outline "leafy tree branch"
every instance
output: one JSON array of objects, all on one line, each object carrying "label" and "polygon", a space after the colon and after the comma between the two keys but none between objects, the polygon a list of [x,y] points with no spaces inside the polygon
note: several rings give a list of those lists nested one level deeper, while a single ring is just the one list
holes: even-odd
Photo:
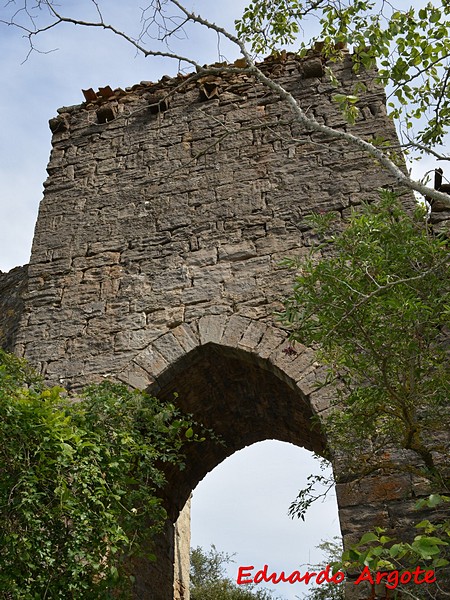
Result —
[{"label": "leafy tree branch", "polygon": [[[438,434],[448,427],[449,376],[446,343],[448,336],[450,288],[447,241],[431,236],[421,213],[411,218],[401,209],[392,193],[384,190],[379,205],[365,206],[362,212],[355,212],[345,230],[313,250],[310,258],[302,263],[286,261],[298,270],[293,292],[281,314],[282,321],[291,331],[291,340],[319,346],[319,356],[330,368],[329,381],[340,382],[338,408],[325,420],[325,428],[332,445],[344,453],[350,470],[357,474],[390,461],[385,452],[396,446],[417,454],[422,464],[422,474],[447,490],[449,478],[436,462],[437,456],[446,456],[446,450]],[[329,223],[328,215],[317,215],[314,220]],[[328,253],[327,247],[332,245],[333,253]]]},{"label": "leafy tree branch", "polygon": [[[402,108],[392,107],[394,116],[400,117],[404,107],[408,130],[414,121],[434,109],[435,114],[424,131],[416,136],[418,146],[427,148],[441,142],[450,122],[450,107],[446,87],[450,49],[446,40],[450,38],[450,7],[447,2],[435,5],[430,2],[424,7],[417,9],[399,10],[389,3],[382,2],[380,11],[376,1],[339,2],[284,0],[254,0],[244,12],[242,19],[236,21],[237,35],[187,8],[177,0],[155,0],[142,9],[140,35],[136,38],[104,20],[100,2],[91,0],[98,19],[94,20],[64,15],[52,0],[37,0],[33,3],[24,0],[10,17],[0,21],[5,25],[18,27],[30,39],[30,51],[34,50],[33,39],[64,23],[107,30],[123,39],[146,57],[166,57],[195,68],[201,74],[218,74],[234,71],[249,73],[288,104],[297,122],[310,131],[320,132],[333,139],[340,139],[372,156],[392,174],[397,183],[450,207],[450,197],[446,194],[430,188],[406,175],[386,150],[349,132],[337,130],[320,123],[311,115],[302,110],[294,96],[275,81],[262,72],[255,60],[257,54],[273,51],[281,44],[290,43],[297,39],[304,19],[314,16],[320,24],[321,50],[326,58],[340,60],[343,45],[350,44],[355,50],[355,68],[371,68],[377,64],[380,82],[394,86],[394,94]],[[193,57],[150,46],[162,42],[166,44],[189,24],[193,24],[212,31],[233,44],[244,58],[233,65],[222,64],[203,68]],[[37,13],[41,16],[43,11],[50,20],[48,24],[38,25]],[[314,42],[314,37],[301,42],[302,53]],[[425,81],[412,88],[413,81],[424,77]]]},{"label": "leafy tree branch", "polygon": [[191,549],[190,558],[190,596],[191,600],[278,600],[272,593],[265,589],[259,589],[255,590],[253,585],[239,586],[226,576],[225,570],[227,564],[233,562],[233,557],[223,552],[218,551],[213,544],[210,549],[206,551],[200,547]]}]

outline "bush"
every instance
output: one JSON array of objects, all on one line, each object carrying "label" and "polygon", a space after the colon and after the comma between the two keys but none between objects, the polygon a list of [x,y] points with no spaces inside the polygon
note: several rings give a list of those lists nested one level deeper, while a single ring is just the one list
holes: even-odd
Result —
[{"label": "bush", "polygon": [[4,597],[25,600],[52,598],[98,599],[126,597],[134,579],[127,571],[127,557],[144,552],[142,548],[163,526],[167,515],[157,494],[166,481],[161,466],[168,462],[183,466],[182,445],[198,438],[193,432],[191,421],[180,414],[173,404],[164,404],[147,394],[108,382],[87,388],[80,397],[70,397],[62,388],[47,389],[23,361],[0,350],[0,510],[2,526],[0,532],[0,589],[8,592]]}]

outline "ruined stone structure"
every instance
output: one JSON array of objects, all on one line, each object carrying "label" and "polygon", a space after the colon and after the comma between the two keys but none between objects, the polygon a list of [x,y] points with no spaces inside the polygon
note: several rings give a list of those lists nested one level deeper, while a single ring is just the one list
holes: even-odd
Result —
[{"label": "ruined stone structure", "polygon": [[0,347],[5,348],[9,350],[13,349],[19,323],[23,310],[23,300],[27,286],[27,266],[17,267],[6,273],[0,272]]},{"label": "ruined stone structure", "polygon": [[[286,335],[272,315],[292,286],[292,273],[279,265],[284,256],[305,256],[314,238],[304,218],[313,211],[336,211],[341,217],[348,214],[351,206],[377,197],[377,187],[393,183],[374,161],[353,147],[298,126],[284,103],[245,74],[194,80],[182,75],[155,83],[144,82],[125,91],[102,88],[98,94],[88,89],[85,104],[60,109],[51,123],[53,147],[33,245],[24,307],[16,305],[15,318],[21,317],[19,330],[9,330],[8,345],[29,359],[49,380],[74,388],[111,377],[171,400],[176,390],[181,407],[223,437],[225,446],[210,442],[190,445],[186,471],[170,473],[165,502],[174,524],[197,483],[223,459],[247,445],[266,439],[285,440],[321,454],[326,443],[310,418],[327,410],[332,392],[328,387],[314,388],[323,373],[311,349],[297,346],[295,355],[286,352]],[[342,533],[348,541],[372,525],[394,526],[407,517],[412,506],[410,479],[404,476],[337,485]],[[335,91],[324,73],[322,57],[312,54],[302,62],[292,55],[264,62],[263,69],[292,92],[305,110],[332,128],[350,128],[332,100]],[[156,600],[188,599],[186,559],[190,530],[185,517],[175,533],[170,523],[156,565],[137,565],[136,598]],[[370,72],[353,73],[351,57],[332,67],[346,94],[360,81],[368,88],[359,101],[360,117],[351,130],[364,138],[382,137],[396,142],[394,126],[386,116],[384,93]],[[365,597],[363,588],[353,586],[353,598]],[[14,286],[2,275],[3,287]]]}]

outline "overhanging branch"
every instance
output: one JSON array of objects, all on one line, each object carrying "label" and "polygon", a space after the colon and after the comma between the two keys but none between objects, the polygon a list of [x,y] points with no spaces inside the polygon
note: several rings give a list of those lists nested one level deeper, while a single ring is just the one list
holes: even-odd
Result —
[{"label": "overhanging branch", "polygon": [[[142,43],[142,33],[137,40],[115,26],[105,22],[97,0],[92,1],[99,17],[98,21],[83,20],[65,16],[56,9],[52,0],[39,0],[34,7],[39,8],[46,7],[54,18],[53,22],[41,28],[36,27],[35,21],[29,11],[26,2],[24,8],[35,29],[30,29],[13,20],[20,10],[15,13],[10,21],[0,20],[4,24],[17,27],[26,32],[31,44],[31,52],[34,48],[31,40],[36,36],[64,23],[106,30],[123,39],[145,57],[162,57],[176,60],[193,66],[198,73],[208,73],[221,74],[229,72],[245,72],[253,74],[255,78],[288,104],[296,120],[309,130],[322,133],[331,139],[342,140],[360,149],[375,159],[395,178],[396,182],[431,199],[440,201],[445,207],[450,208],[450,196],[414,180],[404,173],[382,150],[366,140],[345,131],[337,130],[318,122],[312,115],[308,115],[300,106],[294,96],[281,85],[263,73],[241,39],[222,27],[189,10],[177,0],[166,0],[179,10],[183,16],[183,25],[190,22],[206,28],[227,39],[238,48],[246,63],[243,68],[227,65],[204,67],[191,57],[169,51],[148,49]],[[162,4],[158,1],[150,4],[154,9],[156,14],[162,14]],[[167,30],[164,35],[164,40],[179,30],[178,26],[171,30]]]}]

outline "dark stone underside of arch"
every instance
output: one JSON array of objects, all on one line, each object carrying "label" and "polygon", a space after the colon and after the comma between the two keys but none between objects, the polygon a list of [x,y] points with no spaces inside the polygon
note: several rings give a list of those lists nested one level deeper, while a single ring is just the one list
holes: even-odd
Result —
[{"label": "dark stone underside of arch", "polygon": [[289,442],[320,454],[324,451],[324,440],[317,425],[312,421],[313,414],[309,402],[295,385],[271,370],[268,362],[244,351],[208,344],[191,352],[169,369],[164,378],[166,383],[158,393],[159,398],[173,402],[174,392],[178,394],[176,402],[184,412],[193,414],[195,419],[211,429],[223,440],[222,444],[212,441],[190,444],[186,451],[186,468],[181,471],[167,473],[169,486],[165,491],[166,506],[172,519],[176,519],[192,491],[201,480],[222,461],[236,451],[256,442],[271,439]]}]

